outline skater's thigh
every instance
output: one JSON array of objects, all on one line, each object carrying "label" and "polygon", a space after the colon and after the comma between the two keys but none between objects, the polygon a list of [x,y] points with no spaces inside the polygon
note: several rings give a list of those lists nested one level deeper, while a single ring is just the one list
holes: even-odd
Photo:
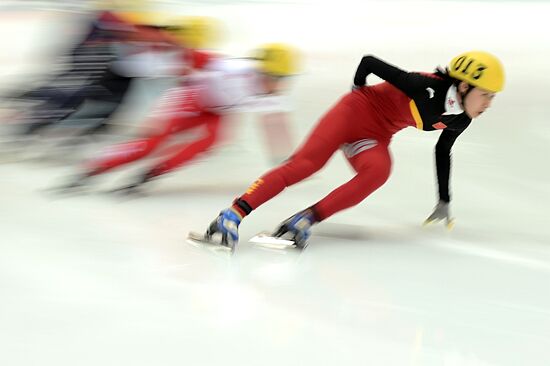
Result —
[{"label": "skater's thigh", "polygon": [[391,154],[390,154],[387,141],[379,141],[372,139],[362,139],[350,144],[346,144],[342,149],[347,159],[357,173],[363,173],[367,172],[371,174],[375,172],[383,176],[389,176],[392,164]]},{"label": "skater's thigh", "polygon": [[351,135],[350,124],[351,112],[347,106],[337,104],[322,117],[310,133],[303,143],[293,155],[295,157],[304,157],[310,159],[316,159],[326,160],[344,143],[350,139]]},{"label": "skater's thigh", "polygon": [[202,112],[197,114],[179,115],[172,118],[170,123],[168,124],[166,133],[175,133],[183,131],[200,126],[205,126],[205,127],[209,133],[214,132],[218,128],[220,117],[216,115],[206,112]]},{"label": "skater's thigh", "polygon": [[196,97],[196,92],[190,89],[177,87],[169,90],[161,99],[157,104],[150,116],[150,126],[153,130],[153,134],[160,135],[168,135],[209,123],[212,119],[211,114],[200,109],[197,105]]},{"label": "skater's thigh", "polygon": [[338,103],[325,114],[319,121],[309,135],[325,140],[328,143],[332,145],[338,146],[348,141],[353,138],[356,128],[353,127],[357,122],[354,117],[352,108],[342,103]]}]

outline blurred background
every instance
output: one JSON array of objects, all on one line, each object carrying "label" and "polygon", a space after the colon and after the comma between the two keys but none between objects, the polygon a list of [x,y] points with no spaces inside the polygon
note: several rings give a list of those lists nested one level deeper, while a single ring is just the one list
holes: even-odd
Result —
[{"label": "blurred background", "polygon": [[[264,365],[365,365],[548,365],[550,361],[550,298],[547,285],[550,278],[549,178],[548,165],[550,130],[544,111],[550,104],[548,1],[368,1],[220,1],[59,1],[3,0],[0,4],[0,276],[0,363],[7,365],[64,364],[91,365],[253,364]],[[431,71],[460,53],[475,48],[497,54],[506,68],[506,86],[487,113],[473,122],[453,147],[452,210],[458,224],[451,233],[440,227],[425,229],[420,226],[436,202],[433,150],[439,134],[405,129],[392,138],[393,172],[387,184],[358,206],[328,219],[315,233],[306,252],[262,250],[246,242],[259,231],[273,229],[281,220],[310,205],[353,175],[343,156],[336,154],[324,170],[262,206],[241,225],[242,242],[232,259],[198,251],[184,242],[188,230],[200,231],[259,175],[287,157],[321,116],[349,89],[360,57],[370,53],[409,71]],[[147,121],[162,93],[182,82],[185,67],[164,39],[128,39],[118,54],[99,50],[71,53],[95,23],[101,31],[121,31],[108,19],[98,23],[98,11],[110,11],[137,25],[144,13],[147,25],[184,38],[177,26],[195,17],[207,19],[213,30],[204,49],[232,57],[249,57],[258,45],[276,41],[293,46],[300,52],[300,71],[287,82],[286,118],[272,124],[256,112],[235,113],[228,122],[229,137],[210,153],[162,178],[141,197],[118,197],[104,193],[149,163],[142,161],[107,175],[87,194],[59,198],[45,191],[78,172],[84,161],[95,157],[107,146],[133,138],[150,127]],[[115,99],[95,97],[83,106],[40,108],[44,87],[72,91],[98,62],[129,54],[142,47],[158,50],[145,71],[125,77]],[[57,119],[71,112],[71,117],[49,132],[22,136],[18,129],[38,119]],[[109,116],[109,127],[104,129],[102,116]],[[70,72],[77,59],[77,72]]]}]

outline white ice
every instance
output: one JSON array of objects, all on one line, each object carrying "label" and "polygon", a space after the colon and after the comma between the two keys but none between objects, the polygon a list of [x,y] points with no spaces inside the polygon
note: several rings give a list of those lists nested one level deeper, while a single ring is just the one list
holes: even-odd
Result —
[{"label": "white ice", "polygon": [[[246,115],[239,127],[243,134],[207,158],[158,182],[145,197],[127,200],[98,193],[57,199],[42,191],[74,171],[74,167],[33,161],[0,164],[0,365],[133,365],[508,365],[550,365],[550,171],[548,166],[550,130],[546,115],[549,104],[549,3],[541,2],[458,1],[406,2],[340,1],[336,3],[304,2],[179,5],[178,12],[220,16],[226,28],[223,50],[240,55],[258,43],[275,40],[294,43],[304,51],[304,71],[292,84],[294,132],[302,139],[318,117],[348,89],[356,66],[363,54],[372,53],[406,69],[428,71],[466,49],[484,49],[499,55],[507,69],[507,89],[494,100],[494,105],[459,138],[453,150],[452,208],[457,224],[450,233],[441,226],[422,228],[421,223],[435,205],[433,147],[439,134],[407,130],[397,134],[392,144],[394,171],[388,183],[359,206],[336,215],[316,227],[309,247],[304,252],[268,250],[246,242],[257,232],[274,228],[282,219],[311,204],[353,175],[340,155],[315,177],[291,188],[255,211],[241,226],[242,240],[233,258],[213,255],[185,243],[186,232],[201,230],[270,165],[253,119]],[[24,77],[45,67],[26,55],[44,55],[49,49],[37,40],[48,23],[50,32],[58,31],[39,13],[33,22],[19,23],[13,9],[0,14],[2,80],[12,83],[23,82]],[[127,170],[109,176],[99,187],[104,188],[131,176]],[[48,13],[47,17],[67,17],[71,13]]]}]

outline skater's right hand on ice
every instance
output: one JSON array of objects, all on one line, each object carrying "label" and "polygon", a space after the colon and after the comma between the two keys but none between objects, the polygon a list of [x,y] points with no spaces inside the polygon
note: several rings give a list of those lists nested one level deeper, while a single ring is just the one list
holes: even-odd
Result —
[{"label": "skater's right hand on ice", "polygon": [[450,231],[454,226],[454,218],[451,219],[449,206],[449,202],[439,201],[439,202],[434,209],[433,213],[425,220],[424,225],[427,225],[445,220],[445,225]]}]

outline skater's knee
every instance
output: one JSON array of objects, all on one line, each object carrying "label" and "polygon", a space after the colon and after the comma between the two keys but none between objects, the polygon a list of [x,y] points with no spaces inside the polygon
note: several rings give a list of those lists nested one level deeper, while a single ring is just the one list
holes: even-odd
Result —
[{"label": "skater's knee", "polygon": [[205,136],[202,137],[191,144],[193,146],[194,146],[199,149],[205,150],[212,147],[214,145],[215,145],[219,138],[218,131],[216,130],[208,130]]},{"label": "skater's knee", "polygon": [[392,163],[388,162],[387,163],[383,163],[376,166],[373,172],[374,176],[375,176],[375,180],[380,186],[382,185],[388,180],[391,173],[391,164]]},{"label": "skater's knee", "polygon": [[130,147],[130,150],[134,150],[136,155],[140,156],[144,156],[148,155],[153,152],[160,143],[160,140],[155,138],[152,138],[148,139],[144,139],[140,141],[136,141],[136,145]]},{"label": "skater's knee", "polygon": [[352,160],[352,164],[357,172],[360,179],[367,179],[371,180],[377,184],[381,185],[385,183],[389,177],[391,173],[392,165],[391,157],[387,153],[382,155],[374,156],[369,156],[368,158],[353,162]]},{"label": "skater's knee", "polygon": [[377,164],[373,164],[367,169],[360,171],[357,175],[357,179],[361,181],[363,185],[372,187],[377,188],[383,185],[388,179],[391,173],[391,164],[381,163]]}]

